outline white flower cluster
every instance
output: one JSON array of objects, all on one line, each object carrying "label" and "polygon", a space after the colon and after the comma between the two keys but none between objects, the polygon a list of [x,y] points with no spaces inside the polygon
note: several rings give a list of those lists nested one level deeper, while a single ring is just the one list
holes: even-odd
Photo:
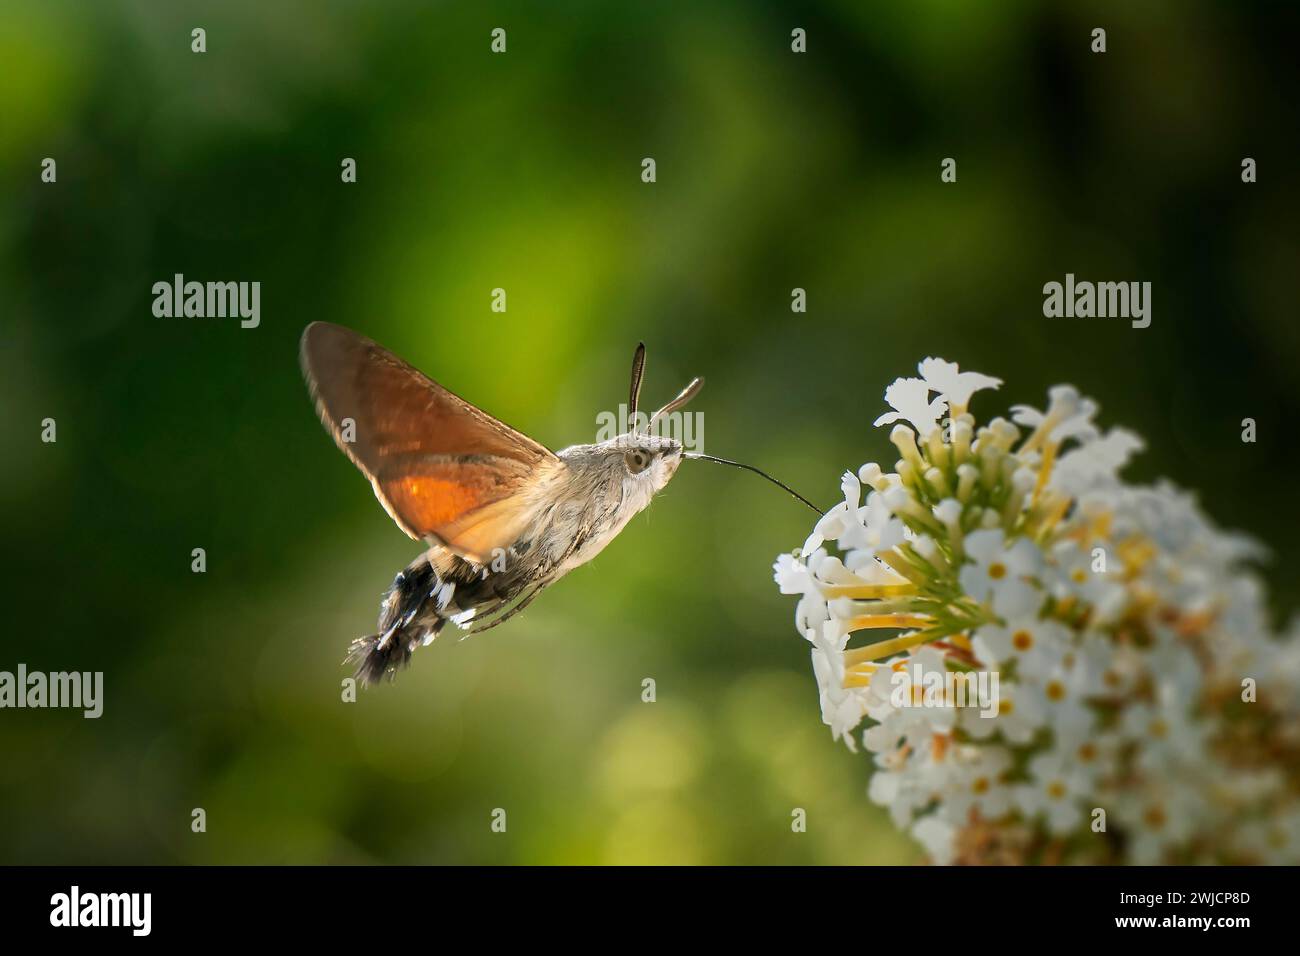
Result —
[{"label": "white flower cluster", "polygon": [[[1300,840],[1300,628],[1281,638],[1270,633],[1260,584],[1244,565],[1258,554],[1252,542],[1214,529],[1189,496],[1167,485],[1132,487],[1117,474],[1142,441],[1129,432],[1095,426],[1096,404],[1068,385],[1052,388],[1045,412],[1021,405],[979,428],[966,408],[974,393],[1002,383],[931,357],[919,364],[920,377],[898,379],[884,393],[893,410],[880,417],[901,456],[890,473],[872,463],[842,477],[843,500],[822,517],[801,550],[778,558],[774,574],[783,594],[797,594],[796,627],[810,642],[824,721],[855,751],[858,739],[875,761],[868,795],[921,842],[934,862],[1299,863]],[[964,707],[951,688],[900,697],[896,689],[921,673],[997,677],[995,707]],[[897,635],[849,648],[853,633],[874,628]]]}]

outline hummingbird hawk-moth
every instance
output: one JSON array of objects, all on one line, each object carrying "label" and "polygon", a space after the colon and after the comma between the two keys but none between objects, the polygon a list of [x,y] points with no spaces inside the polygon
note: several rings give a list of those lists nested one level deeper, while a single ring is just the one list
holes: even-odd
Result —
[{"label": "hummingbird hawk-moth", "polygon": [[574,445],[555,453],[447,390],[370,339],[336,324],[313,322],[303,333],[300,351],[302,369],[321,418],[338,445],[370,481],[378,500],[405,534],[426,544],[426,550],[397,575],[382,600],[376,633],[352,641],[348,657],[362,683],[373,683],[407,665],[417,646],[430,643],[449,621],[472,634],[497,626],[526,608],[544,588],[599,554],[672,478],[684,457],[716,461],[764,474],[751,466],[686,451],[678,440],[652,433],[658,420],[686,405],[703,387],[698,377],[638,428],[637,412],[646,354],[643,343],[635,350],[630,388],[628,432],[596,444]]},{"label": "hummingbird hawk-moth", "polygon": [[[575,445],[555,453],[452,393],[371,340],[339,325],[316,322],[307,327],[301,341],[301,364],[320,416],[341,449],[370,480],[379,501],[404,532],[428,548],[396,577],[382,601],[377,632],[353,642],[349,656],[360,680],[369,684],[407,664],[416,647],[431,642],[450,620],[472,633],[496,626],[523,610],[545,587],[597,555],[673,476],[682,460],[683,446],[675,439],[635,430],[597,444]],[[642,345],[635,354],[628,416],[635,422],[645,353]],[[651,418],[651,422],[685,405],[703,386],[698,377]]]}]

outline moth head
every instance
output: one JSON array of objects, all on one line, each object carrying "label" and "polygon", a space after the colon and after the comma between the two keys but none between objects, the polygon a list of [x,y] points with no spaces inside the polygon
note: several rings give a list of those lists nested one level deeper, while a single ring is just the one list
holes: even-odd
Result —
[{"label": "moth head", "polygon": [[624,474],[627,482],[637,485],[647,485],[656,492],[664,487],[675,473],[682,459],[683,446],[676,439],[648,434],[634,432],[618,437],[611,442],[611,452]]},{"label": "moth head", "polygon": [[682,459],[683,447],[679,440],[654,434],[654,427],[661,419],[685,406],[703,387],[703,379],[696,377],[673,399],[651,415],[644,428],[638,428],[639,399],[645,364],[645,343],[639,343],[633,357],[628,409],[632,430],[613,441],[623,449],[623,465],[628,475],[643,482],[648,482],[656,492],[671,479]]},{"label": "moth head", "polygon": [[622,486],[622,507],[638,510],[673,477],[683,457],[683,446],[676,438],[654,434],[655,425],[665,416],[684,406],[702,388],[703,380],[696,378],[672,400],[647,419],[638,413],[640,391],[645,363],[644,343],[638,345],[634,355],[628,406],[629,431],[595,445],[574,447],[560,452],[560,457],[590,474],[600,475],[601,480],[613,480]]}]

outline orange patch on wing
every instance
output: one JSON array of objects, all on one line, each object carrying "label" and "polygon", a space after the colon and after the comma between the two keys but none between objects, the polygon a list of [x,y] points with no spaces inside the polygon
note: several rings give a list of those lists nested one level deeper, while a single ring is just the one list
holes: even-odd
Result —
[{"label": "orange patch on wing", "polygon": [[470,511],[491,501],[490,487],[481,482],[473,484],[442,477],[412,475],[385,484],[385,491],[409,524],[421,531],[434,530],[461,517]]}]

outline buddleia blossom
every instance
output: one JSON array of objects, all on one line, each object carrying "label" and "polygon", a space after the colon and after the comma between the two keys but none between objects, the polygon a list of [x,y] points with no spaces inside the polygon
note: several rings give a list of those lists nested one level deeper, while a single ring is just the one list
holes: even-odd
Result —
[{"label": "buddleia blossom", "polygon": [[[1098,405],[1067,384],[1051,389],[1044,410],[1020,405],[980,426],[967,408],[978,392],[998,388],[1000,381],[930,357],[919,364],[920,377],[897,379],[884,393],[890,409],[879,417],[899,455],[891,470],[871,462],[841,477],[842,500],[819,520],[801,548],[776,560],[775,577],[782,593],[797,597],[795,628],[808,641],[824,720],[835,738],[874,763],[868,794],[939,863],[1300,863],[1300,626],[1278,636],[1270,631],[1262,586],[1249,566],[1262,552],[1251,540],[1215,529],[1191,496],[1164,482],[1148,488],[1127,484],[1119,473],[1143,443],[1132,432],[1097,425]],[[986,691],[966,700],[954,687]]]}]

